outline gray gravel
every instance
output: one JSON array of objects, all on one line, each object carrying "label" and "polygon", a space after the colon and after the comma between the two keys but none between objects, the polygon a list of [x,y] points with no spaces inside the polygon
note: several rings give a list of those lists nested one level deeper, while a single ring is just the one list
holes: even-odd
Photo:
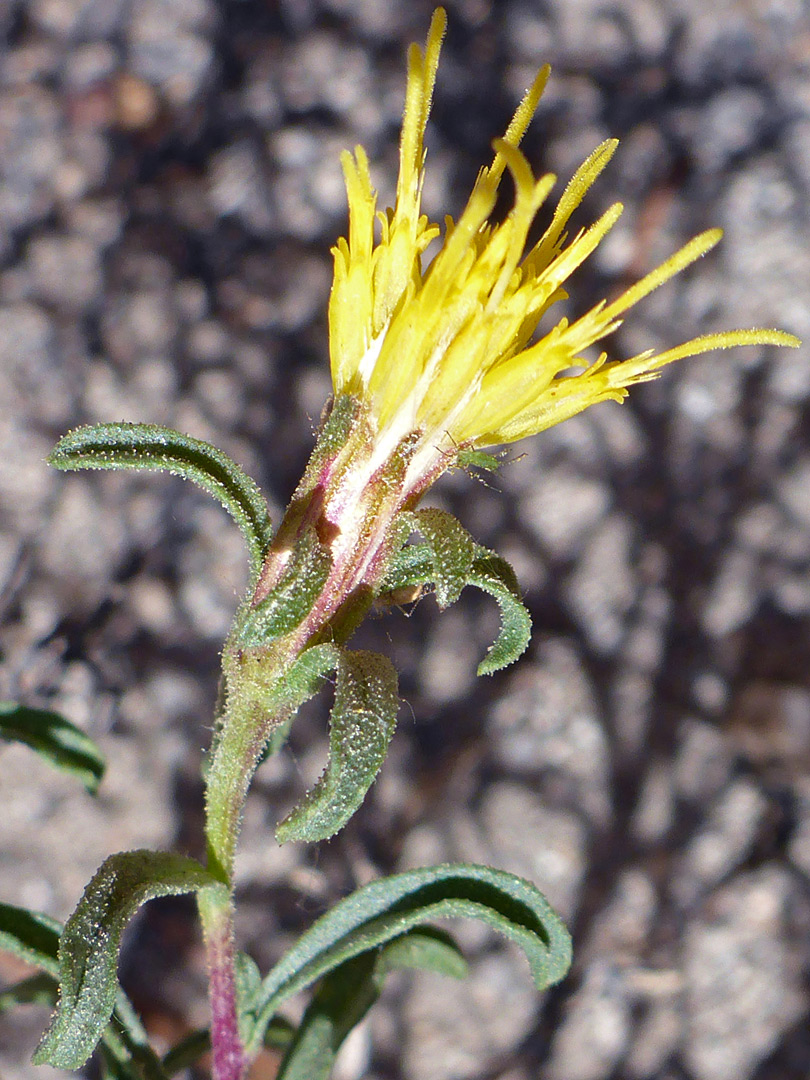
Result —
[{"label": "gray gravel", "polygon": [[[482,682],[473,673],[497,627],[497,613],[475,596],[440,617],[432,600],[368,623],[358,640],[395,658],[407,703],[388,763],[362,811],[338,839],[316,850],[277,849],[271,829],[323,764],[323,706],[311,708],[293,728],[290,751],[263,766],[248,805],[240,863],[240,940],[264,968],[333,900],[381,873],[445,858],[486,860],[534,879],[565,914],[576,938],[575,966],[563,986],[538,999],[521,958],[471,924],[457,927],[473,966],[469,983],[449,986],[436,977],[397,978],[341,1055],[338,1080],[804,1080],[810,1071],[807,1033],[810,903],[810,455],[805,414],[810,393],[808,354],[751,348],[687,361],[619,407],[609,403],[520,446],[488,488],[448,476],[433,501],[456,511],[478,538],[513,559],[536,623],[533,646],[517,668]],[[386,202],[393,194],[406,43],[424,37],[432,4],[369,0],[5,0],[0,14],[0,696],[61,709],[101,742],[110,768],[96,801],[16,747],[0,750],[0,898],[65,917],[108,852],[143,845],[201,853],[199,764],[209,737],[220,644],[246,576],[240,539],[218,508],[177,480],[139,476],[55,476],[43,462],[56,437],[82,421],[133,419],[169,424],[219,444],[264,485],[276,520],[304,465],[328,386],[325,315],[332,243],[346,224],[338,151],[363,141]],[[453,1],[429,144],[425,208],[433,218],[459,210],[478,168],[539,64],[551,61],[553,78],[524,146],[535,167],[568,175],[603,137],[621,136],[621,148],[577,224],[622,198],[626,214],[572,291],[573,314],[617,290],[706,226],[724,227],[723,247],[640,306],[610,345],[616,357],[674,344],[696,333],[760,322],[810,338],[808,198],[810,183],[810,11],[798,0],[501,0]],[[203,965],[191,904],[172,900],[147,906],[128,935],[121,971],[156,1041],[174,1039],[205,1018]],[[46,1016],[34,1008],[0,1020],[0,1077],[15,1080],[59,1074],[27,1065]],[[0,981],[21,970],[0,956]]]}]

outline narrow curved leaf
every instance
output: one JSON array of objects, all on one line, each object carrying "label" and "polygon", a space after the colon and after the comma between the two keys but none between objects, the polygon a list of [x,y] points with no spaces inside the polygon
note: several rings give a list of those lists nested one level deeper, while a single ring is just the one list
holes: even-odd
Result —
[{"label": "narrow curved leaf", "polygon": [[117,989],[116,965],[120,939],[127,922],[142,903],[156,897],[193,892],[208,886],[219,886],[219,882],[195,860],[175,854],[140,850],[113,855],[105,861],[89,883],[79,904],[65,926],[59,945],[60,995],[58,1010],[35,1055],[34,1064],[48,1063],[60,1068],[77,1069],[85,1062],[101,1037],[115,1006]]},{"label": "narrow curved leaf", "polygon": [[394,730],[399,703],[396,671],[388,658],[365,651],[340,651],[338,655],[335,700],[330,716],[330,751],[326,769],[315,787],[277,828],[276,834],[280,843],[297,840],[312,842],[328,838],[342,828],[359,806],[382,765]]},{"label": "narrow curved leaf", "polygon": [[342,964],[437,918],[466,917],[478,918],[520,946],[526,954],[536,986],[541,990],[560,981],[570,966],[571,944],[567,929],[539,891],[528,882],[505,872],[482,866],[459,864],[418,869],[376,881],[356,891],[316,922],[287,953],[265,979],[253,1007],[257,1022],[251,1042],[255,1047],[264,1028],[284,1001]]},{"label": "narrow curved leaf", "polygon": [[39,972],[34,975],[0,991],[0,1014],[17,1006],[25,1004],[33,1004],[54,1006],[58,997],[58,981],[54,976],[44,972]]},{"label": "narrow curved leaf", "polygon": [[[18,1004],[32,1003],[53,1005],[57,1003],[59,992],[59,943],[63,929],[60,923],[46,915],[0,903],[0,947],[42,970],[37,974],[0,992],[0,1013]],[[144,1079],[161,1077],[158,1060],[149,1048],[147,1036],[131,1004],[119,986],[116,991],[114,1021],[106,1027],[102,1035],[104,1045],[122,1068],[130,1061],[137,1059],[139,1064],[138,1076]]]},{"label": "narrow curved leaf", "polygon": [[55,712],[30,707],[3,700],[0,704],[0,740],[14,741],[27,745],[56,768],[79,779],[91,793],[95,793],[103,776],[105,764],[102,754],[92,739],[69,721]]},{"label": "narrow curved leaf", "polygon": [[428,970],[460,979],[467,973],[467,964],[455,943],[446,933],[430,928],[419,928],[402,935],[378,949],[367,952],[344,963],[323,979],[290,1044],[276,1080],[328,1080],[341,1046],[350,1032],[363,1018],[379,997],[387,974],[399,968]]},{"label": "narrow curved leaf", "polygon": [[378,600],[382,604],[399,602],[396,594],[414,587],[433,583],[433,558],[429,543],[418,543],[404,546],[393,558],[379,587]]},{"label": "narrow curved leaf", "polygon": [[[520,597],[520,590],[513,570],[503,558],[486,548],[473,543],[471,564],[464,570],[464,584],[475,586],[491,595],[499,604],[501,616],[501,631],[477,670],[478,675],[490,674],[514,662],[527,648],[531,635],[531,618]],[[440,606],[446,606],[458,597],[458,575],[452,569],[453,554],[449,556],[451,570],[440,571],[441,556],[437,554],[437,542],[431,538],[427,543],[407,544],[394,557],[380,586],[379,603],[398,602],[398,597],[403,591],[431,583],[435,585]],[[412,515],[416,527],[425,533],[431,525],[422,526],[420,515],[431,511],[421,511]],[[466,566],[466,548],[462,545],[460,561],[456,564],[459,572]],[[448,547],[452,552],[452,541],[448,541]],[[463,527],[456,522],[458,529],[464,532]]]},{"label": "narrow curved leaf", "polygon": [[51,975],[57,976],[59,972],[58,951],[62,926],[58,921],[46,915],[0,902],[0,948]]},{"label": "narrow curved leaf", "polygon": [[384,978],[391,970],[404,969],[428,971],[448,977],[462,980],[468,973],[469,967],[460,949],[452,937],[442,930],[428,926],[422,926],[392,940],[378,951],[374,972],[375,979],[381,987]]},{"label": "narrow curved leaf", "polygon": [[341,661],[342,650],[329,642],[309,647],[299,655],[286,673],[273,689],[273,707],[282,711],[295,710],[312,697],[322,688],[325,678],[338,668]]},{"label": "narrow curved leaf", "polygon": [[343,964],[324,979],[306,1012],[279,1070],[277,1080],[328,1080],[340,1047],[348,1034],[363,1018],[380,995],[374,980],[375,955],[367,953]]},{"label": "narrow curved leaf", "polygon": [[294,716],[299,707],[319,692],[328,676],[336,669],[339,659],[340,649],[329,642],[307,648],[298,656],[289,669],[273,686],[272,693],[265,704],[268,712],[279,715],[290,713],[290,717],[273,729],[258,762],[257,767],[281,749],[287,739]]},{"label": "narrow curved leaf", "polygon": [[415,512],[416,524],[430,546],[433,559],[433,570],[437,602],[442,610],[456,601],[468,580],[473,563],[475,544],[470,534],[454,516],[440,509],[429,508]]},{"label": "narrow curved leaf", "polygon": [[193,481],[218,500],[232,517],[242,532],[248,546],[252,573],[257,576],[273,532],[266,502],[254,481],[221,450],[203,441],[159,425],[120,422],[85,426],[71,431],[59,441],[49,457],[50,464],[62,470],[97,469],[122,469],[163,470]]},{"label": "narrow curved leaf", "polygon": [[516,661],[527,648],[531,637],[531,616],[520,598],[518,584],[511,566],[497,554],[482,547],[477,547],[474,563],[467,581],[493,596],[499,605],[501,614],[501,631],[477,670],[478,675],[490,674]]}]

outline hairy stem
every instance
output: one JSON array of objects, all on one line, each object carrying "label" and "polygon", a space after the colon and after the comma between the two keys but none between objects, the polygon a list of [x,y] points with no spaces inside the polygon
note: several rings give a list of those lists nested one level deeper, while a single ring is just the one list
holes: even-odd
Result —
[{"label": "hairy stem", "polygon": [[213,1080],[243,1080],[246,1070],[247,1060],[239,1033],[235,973],[234,912],[232,893],[224,886],[201,890],[198,901],[203,929],[209,978],[209,996],[211,1011],[211,1039],[213,1059]]},{"label": "hairy stem", "polygon": [[198,901],[203,930],[209,976],[209,997],[212,1017],[211,1038],[213,1057],[213,1080],[243,1080],[249,1063],[238,1029],[238,1004],[236,995],[233,886],[235,852],[247,789],[270,730],[285,717],[268,717],[255,707],[249,690],[240,684],[239,667],[226,646],[225,669],[231,691],[207,779],[206,806],[206,835],[208,867],[222,883],[200,892]]},{"label": "hairy stem", "polygon": [[[321,434],[304,477],[265,556],[262,570],[249,604],[241,609],[223,653],[224,705],[206,784],[206,836],[208,868],[221,884],[201,892],[199,903],[210,975],[214,1080],[244,1080],[248,1058],[239,1036],[234,965],[233,886],[235,852],[247,790],[265,744],[275,728],[288,719],[295,705],[284,695],[284,677],[301,653],[324,634],[331,643],[346,641],[366,613],[390,555],[407,537],[393,527],[396,515],[419,500],[417,489],[405,489],[405,479],[415,443],[411,437],[392,447],[389,460],[375,460],[372,428],[358,415],[359,403],[347,398],[337,402]],[[264,628],[265,640],[242,634],[252,614],[263,605],[271,610]],[[291,598],[296,591],[306,599],[300,611]]]}]

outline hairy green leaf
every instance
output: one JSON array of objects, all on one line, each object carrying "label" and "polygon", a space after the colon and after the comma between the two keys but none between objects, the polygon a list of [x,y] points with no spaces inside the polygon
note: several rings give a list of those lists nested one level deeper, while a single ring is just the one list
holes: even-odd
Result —
[{"label": "hairy green leaf", "polygon": [[205,442],[159,425],[120,422],[90,425],[71,431],[58,442],[48,459],[51,464],[62,470],[95,469],[130,469],[163,470],[193,481],[218,500],[238,525],[247,543],[253,577],[257,576],[272,535],[272,528],[266,502],[255,482],[222,451]]},{"label": "hairy green leaf", "polygon": [[60,998],[58,1010],[35,1055],[34,1064],[45,1063],[68,1069],[78,1069],[93,1051],[109,1020],[116,1002],[117,985],[116,968],[120,939],[127,922],[142,903],[156,897],[192,892],[219,883],[196,861],[180,855],[142,850],[115,854],[106,860],[89,883],[79,904],[65,926],[59,946]]},{"label": "hairy green leaf", "polygon": [[43,971],[38,973],[0,991],[0,1014],[20,1005],[31,1004],[54,1006],[58,997],[58,980],[53,976]]},{"label": "hairy green leaf", "polygon": [[[479,675],[490,674],[514,662],[527,648],[531,634],[531,617],[521,599],[518,584],[512,569],[504,559],[487,549],[475,544],[473,562],[466,575],[465,584],[474,585],[494,597],[501,609],[501,631],[477,670]],[[435,568],[432,545],[425,543],[404,546],[393,560],[380,587],[380,601],[396,596],[404,590],[435,582]]]},{"label": "hairy green leaf", "polygon": [[424,969],[459,978],[467,974],[467,964],[450,936],[430,928],[420,928],[406,933],[378,949],[369,951],[344,963],[323,979],[299,1026],[282,1063],[277,1080],[326,1080],[331,1074],[339,1049],[352,1029],[362,1020],[381,993],[385,975],[398,968]]},{"label": "hairy green leaf", "polygon": [[282,715],[287,712],[293,714],[273,730],[259,759],[257,767],[281,749],[287,738],[294,718],[294,714],[301,705],[320,691],[327,677],[337,668],[340,648],[327,642],[308,648],[298,656],[289,669],[273,686],[265,705],[268,712]]},{"label": "hairy green leaf", "polygon": [[302,1020],[295,1037],[282,1063],[277,1080],[328,1080],[341,1045],[352,1028],[361,1021],[380,994],[373,979],[375,956],[368,953],[346,962],[324,979]]},{"label": "hairy green leaf", "polygon": [[28,963],[54,976],[59,974],[58,950],[62,928],[59,922],[46,915],[0,902],[0,949],[7,951]]},{"label": "hairy green leaf", "polygon": [[[39,973],[0,992],[0,1013],[18,1004],[31,1003],[54,1005],[58,1001],[60,967],[58,958],[60,937],[63,931],[61,924],[48,916],[0,903],[0,948],[10,952],[29,963],[42,969]],[[124,992],[117,987],[113,1023],[107,1025],[101,1037],[109,1059],[115,1059],[118,1072],[123,1075],[164,1080],[157,1059],[149,1048],[146,1033]],[[137,1073],[126,1072],[129,1063],[137,1063]]]},{"label": "hairy green leaf", "polygon": [[433,578],[435,582],[437,602],[442,610],[456,601],[468,580],[473,562],[475,544],[468,531],[450,514],[440,509],[430,508],[415,512],[417,526],[425,537],[431,549],[433,561]]},{"label": "hairy green leaf", "polygon": [[539,891],[528,882],[507,873],[487,867],[463,864],[423,868],[376,881],[354,892],[315,923],[288,952],[265,979],[252,1007],[257,1019],[253,1041],[255,1045],[266,1025],[285,1000],[342,964],[437,918],[468,917],[479,919],[519,945],[526,954],[538,990],[554,984],[564,977],[570,964],[571,944],[567,930]]},{"label": "hairy green leaf", "polygon": [[531,635],[531,617],[521,599],[518,584],[511,566],[497,554],[482,547],[476,546],[475,560],[467,581],[493,596],[499,605],[501,613],[501,631],[477,670],[478,675],[490,674],[512,663],[519,658],[528,646]]},{"label": "hairy green leaf", "polygon": [[282,579],[267,597],[254,607],[248,608],[241,619],[238,631],[239,642],[247,646],[259,646],[270,642],[295,628],[308,614],[321,591],[331,566],[331,557],[328,551],[320,542],[315,531],[311,528],[296,546],[294,555]]},{"label": "hairy green leaf", "polygon": [[103,756],[93,740],[68,720],[55,712],[30,707],[3,700],[0,704],[0,740],[15,741],[27,745],[55,767],[78,778],[91,793],[95,793],[103,775],[105,767]]},{"label": "hairy green leaf", "polygon": [[375,979],[381,987],[384,976],[393,970],[400,969],[422,970],[458,979],[464,978],[468,973],[468,964],[455,941],[449,934],[435,927],[422,926],[390,941],[378,952],[375,964]]},{"label": "hairy green leaf", "polygon": [[419,586],[433,583],[433,558],[430,545],[426,543],[404,545],[393,558],[379,587],[378,599],[384,603],[393,595],[393,603],[397,602],[396,597],[399,592]]},{"label": "hairy green leaf", "polygon": [[261,976],[257,963],[248,955],[241,951],[236,953],[234,967],[236,994],[239,1013],[244,1010],[246,1002],[252,1001],[261,983]]},{"label": "hairy green leaf", "polygon": [[365,651],[342,651],[338,653],[335,698],[330,717],[330,752],[326,769],[317,784],[278,827],[276,833],[279,842],[298,840],[312,842],[328,838],[342,828],[359,806],[382,765],[394,730],[399,703],[396,672],[388,658]]},{"label": "hairy green leaf", "polygon": [[340,665],[342,649],[329,643],[310,646],[298,656],[289,669],[273,687],[273,708],[283,712],[294,710],[319,692],[325,680]]}]

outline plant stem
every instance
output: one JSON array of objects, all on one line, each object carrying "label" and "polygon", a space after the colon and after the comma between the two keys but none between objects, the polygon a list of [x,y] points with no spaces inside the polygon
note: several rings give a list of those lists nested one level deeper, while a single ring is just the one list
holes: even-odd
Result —
[{"label": "plant stem", "polygon": [[239,1031],[235,977],[234,908],[232,894],[226,886],[220,886],[202,890],[198,900],[203,927],[209,977],[209,996],[211,1011],[211,1039],[213,1058],[213,1080],[244,1080],[247,1062]]},{"label": "plant stem", "polygon": [[[236,999],[233,886],[235,852],[247,790],[265,744],[275,728],[289,718],[294,707],[282,691],[285,675],[304,649],[328,631],[329,642],[340,644],[348,638],[367,610],[392,550],[407,537],[393,527],[396,515],[416,502],[419,492],[404,487],[414,442],[409,438],[390,448],[389,458],[374,460],[373,430],[358,414],[360,405],[347,397],[337,403],[321,434],[308,467],[266,556],[248,608],[241,609],[223,652],[224,702],[206,785],[206,835],[208,868],[220,883],[198,894],[210,977],[214,1080],[243,1080],[249,1060],[238,1031],[238,1003]],[[291,609],[295,617],[257,645],[240,637],[246,616],[278,591],[289,608],[290,584],[305,597],[306,610]],[[325,557],[329,561],[323,578],[318,565]]]},{"label": "plant stem", "polygon": [[[209,997],[211,1009],[211,1040],[213,1056],[213,1080],[243,1080],[249,1063],[239,1032],[235,969],[234,909],[233,884],[235,851],[247,789],[262,748],[272,727],[283,718],[267,718],[257,714],[250,697],[236,691],[231,697],[220,731],[207,779],[206,806],[207,867],[220,879],[221,884],[201,891],[198,896],[209,975]],[[232,685],[239,682],[237,663],[233,665],[226,645],[225,669]]]}]

